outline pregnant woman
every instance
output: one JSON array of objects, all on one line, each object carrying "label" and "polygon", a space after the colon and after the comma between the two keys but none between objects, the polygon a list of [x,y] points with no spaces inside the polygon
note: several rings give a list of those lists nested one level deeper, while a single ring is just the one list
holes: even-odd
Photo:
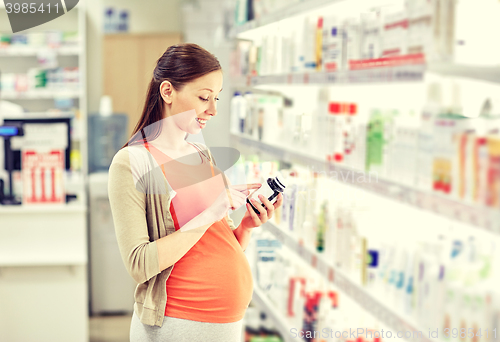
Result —
[{"label": "pregnant woman", "polygon": [[[244,252],[250,240],[252,228],[259,226],[272,217],[274,210],[282,204],[281,194],[273,204],[265,198],[260,198],[265,207],[258,216],[245,200],[251,190],[258,188],[261,184],[231,185],[205,145],[186,141],[187,135],[199,133],[217,114],[217,97],[222,89],[223,76],[220,64],[214,55],[195,44],[178,44],[168,48],[158,60],[147,93],[143,112],[128,143],[116,153],[109,169],[109,197],[119,249],[127,270],[138,284],[134,296],[135,301],[130,333],[130,341],[194,342],[241,342],[243,316],[252,296],[253,284],[249,265]],[[246,212],[237,228],[228,214],[229,209],[236,209],[246,203]]]}]

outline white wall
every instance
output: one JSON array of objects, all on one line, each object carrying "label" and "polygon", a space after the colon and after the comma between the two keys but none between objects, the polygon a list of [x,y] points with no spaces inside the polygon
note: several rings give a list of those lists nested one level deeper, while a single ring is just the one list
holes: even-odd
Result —
[{"label": "white wall", "polygon": [[114,7],[118,9],[127,9],[129,12],[129,33],[181,32],[181,27],[180,8],[182,0],[149,0],[145,1],[135,0],[86,0],[87,6],[87,72],[88,112],[96,112],[99,108],[99,101],[102,94],[103,85],[102,72],[102,49],[103,27],[103,15],[105,7]]},{"label": "white wall", "polygon": [[185,42],[198,44],[212,53],[217,57],[222,67],[224,76],[223,81],[223,90],[219,96],[220,100],[217,105],[217,115],[202,131],[204,142],[210,147],[220,146],[221,147],[226,147],[230,146],[229,134],[230,106],[230,102],[233,92],[230,81],[229,73],[230,55],[232,48],[232,42],[224,40],[223,28],[224,10],[228,0],[197,0],[192,5],[186,4],[181,8],[182,20],[182,31]]},{"label": "white wall", "polygon": [[[100,98],[103,90],[102,67],[102,54],[103,18],[104,9],[109,6],[122,9],[128,9],[130,14],[130,23],[129,32],[134,33],[173,32],[182,32],[186,42],[196,43],[213,53],[219,60],[224,71],[224,89],[220,96],[221,100],[218,104],[218,113],[217,120],[212,121],[203,131],[204,140],[210,146],[229,146],[229,105],[232,94],[229,77],[229,56],[231,48],[231,44],[223,40],[222,31],[223,11],[226,0],[197,1],[167,0],[149,0],[145,1],[133,0],[87,0],[87,31],[88,109],[89,113],[98,111]],[[190,3],[194,4],[191,8]]]}]

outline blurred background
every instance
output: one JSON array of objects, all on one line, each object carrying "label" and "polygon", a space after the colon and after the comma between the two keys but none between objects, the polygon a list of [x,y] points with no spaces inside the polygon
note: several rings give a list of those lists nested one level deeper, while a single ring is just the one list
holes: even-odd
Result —
[{"label": "blurred background", "polygon": [[[107,194],[107,171],[113,156],[128,139],[140,116],[147,86],[156,62],[168,46],[182,42],[198,43],[218,57],[225,75],[216,118],[203,131],[203,140],[209,147],[232,146],[242,153],[237,163],[225,172],[233,183],[263,181],[280,171],[285,180],[284,202],[270,221],[255,229],[246,253],[254,276],[254,295],[244,319],[241,341],[295,341],[378,342],[391,340],[473,342],[497,340],[500,329],[499,252],[500,206],[500,1],[496,0],[127,0],[81,0],[76,7],[55,20],[13,35],[5,6],[0,7],[0,342],[67,341],[117,342],[128,341],[135,285],[120,259]],[[237,210],[230,214],[237,224],[245,211]]]}]

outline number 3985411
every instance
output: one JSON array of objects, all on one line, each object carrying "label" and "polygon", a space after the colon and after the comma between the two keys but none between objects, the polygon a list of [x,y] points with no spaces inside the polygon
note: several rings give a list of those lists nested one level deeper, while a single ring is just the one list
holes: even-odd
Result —
[{"label": "number 3985411", "polygon": [[443,333],[446,338],[452,337],[453,338],[459,338],[463,339],[467,337],[471,339],[490,338],[490,336],[496,340],[497,335],[496,332],[496,328],[491,330],[485,329],[478,329],[476,330],[472,328],[460,328],[462,329],[454,328],[450,329],[450,328],[443,329]]},{"label": "number 3985411", "polygon": [[60,9],[58,3],[53,4],[49,3],[47,4],[29,3],[5,3],[6,12],[9,14],[12,13],[22,13],[26,14],[31,13],[31,14],[48,12],[49,13],[59,13]]}]

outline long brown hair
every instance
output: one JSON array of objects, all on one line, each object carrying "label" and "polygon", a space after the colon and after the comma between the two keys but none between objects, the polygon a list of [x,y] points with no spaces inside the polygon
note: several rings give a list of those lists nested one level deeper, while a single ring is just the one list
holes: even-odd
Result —
[{"label": "long brown hair", "polygon": [[180,91],[187,83],[207,74],[221,69],[218,59],[208,51],[198,45],[190,43],[183,43],[170,46],[158,60],[155,68],[153,72],[153,76],[149,84],[146,98],[141,116],[129,140],[122,148],[129,145],[142,144],[147,140],[143,130],[148,127],[153,127],[154,132],[147,132],[148,140],[152,140],[158,137],[161,132],[161,125],[152,125],[163,119],[164,109],[164,102],[160,94],[160,86],[163,81],[169,81],[175,90]]}]

